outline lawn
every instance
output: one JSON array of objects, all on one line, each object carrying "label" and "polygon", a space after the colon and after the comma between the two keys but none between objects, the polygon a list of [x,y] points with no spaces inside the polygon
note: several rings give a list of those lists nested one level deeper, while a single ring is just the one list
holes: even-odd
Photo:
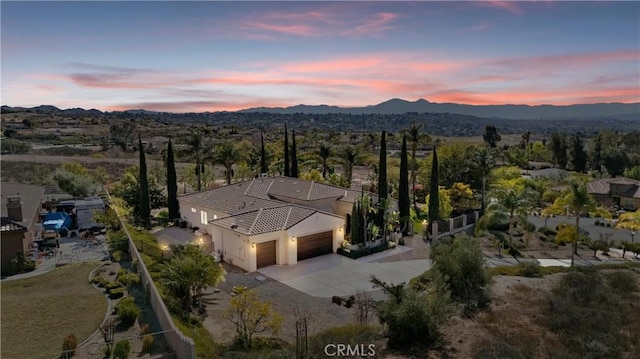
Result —
[{"label": "lawn", "polygon": [[12,281],[2,281],[1,286],[1,345],[0,357],[9,359],[18,358],[38,358],[49,359],[59,354],[65,336],[73,332],[79,343],[92,334],[101,324],[107,309],[107,300],[105,296],[90,285],[88,281],[89,273],[96,267],[98,263],[80,263],[63,266],[36,277]]}]

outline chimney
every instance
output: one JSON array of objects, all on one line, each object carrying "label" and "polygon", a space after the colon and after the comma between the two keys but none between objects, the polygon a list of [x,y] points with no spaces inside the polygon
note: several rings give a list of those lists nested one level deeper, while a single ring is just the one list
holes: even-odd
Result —
[{"label": "chimney", "polygon": [[23,217],[22,208],[21,198],[19,194],[15,196],[8,196],[7,199],[7,205],[6,203],[8,217],[13,221],[19,222],[23,221]]}]

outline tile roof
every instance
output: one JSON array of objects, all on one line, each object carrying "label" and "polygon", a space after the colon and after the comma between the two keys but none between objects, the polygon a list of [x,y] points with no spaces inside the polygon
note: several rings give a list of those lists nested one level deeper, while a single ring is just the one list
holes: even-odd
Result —
[{"label": "tile roof", "polygon": [[607,178],[594,181],[587,183],[587,189],[588,193],[593,194],[602,195],[606,195],[610,194],[611,189],[610,184],[624,185],[632,185],[623,193],[618,194],[624,197],[640,198],[640,181],[635,180],[626,178]]},{"label": "tile roof", "polygon": [[[284,230],[288,229],[319,211],[312,208],[304,207],[290,204],[286,204],[278,207],[264,208],[243,213],[210,221],[209,223],[228,229],[231,229],[247,235],[254,235]],[[326,216],[331,214],[324,213]]]},{"label": "tile roof", "polygon": [[1,217],[0,232],[21,231],[19,230],[26,231],[27,228],[13,221],[7,217]]},{"label": "tile roof", "polygon": [[248,181],[225,186],[214,189],[179,197],[180,199],[194,204],[210,208],[232,215],[246,212],[254,210],[282,205],[282,202],[269,199],[261,198],[257,196],[245,194],[253,181]]}]

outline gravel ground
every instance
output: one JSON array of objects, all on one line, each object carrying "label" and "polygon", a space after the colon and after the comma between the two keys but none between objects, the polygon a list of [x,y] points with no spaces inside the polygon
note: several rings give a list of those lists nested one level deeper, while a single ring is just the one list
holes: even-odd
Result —
[{"label": "gravel ground", "polygon": [[[227,319],[223,318],[223,314],[229,306],[233,286],[244,286],[258,291],[260,299],[270,301],[273,305],[275,310],[283,316],[283,323],[279,337],[294,344],[296,333],[295,327],[296,319],[296,310],[303,317],[309,318],[308,330],[310,335],[336,326],[354,323],[354,318],[356,311],[355,307],[349,308],[333,304],[330,298],[323,298],[313,297],[257,273],[243,273],[236,268],[230,266],[224,263],[227,273],[225,282],[219,285],[220,292],[214,293],[208,297],[207,314],[204,325],[212,334],[216,341],[225,342],[230,342],[235,334],[235,326]],[[262,281],[255,278],[265,279]]]}]

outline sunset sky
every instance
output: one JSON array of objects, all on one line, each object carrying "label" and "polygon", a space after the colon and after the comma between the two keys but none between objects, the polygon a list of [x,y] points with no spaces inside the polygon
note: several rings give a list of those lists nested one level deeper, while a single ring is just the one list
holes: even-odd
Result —
[{"label": "sunset sky", "polygon": [[640,101],[640,2],[541,2],[280,2],[1,2],[1,104],[13,106],[55,105],[61,108],[83,107],[109,111],[142,108],[155,111],[188,112],[234,110],[258,106],[333,105],[349,107],[372,105],[394,98],[475,104],[559,104]]}]

